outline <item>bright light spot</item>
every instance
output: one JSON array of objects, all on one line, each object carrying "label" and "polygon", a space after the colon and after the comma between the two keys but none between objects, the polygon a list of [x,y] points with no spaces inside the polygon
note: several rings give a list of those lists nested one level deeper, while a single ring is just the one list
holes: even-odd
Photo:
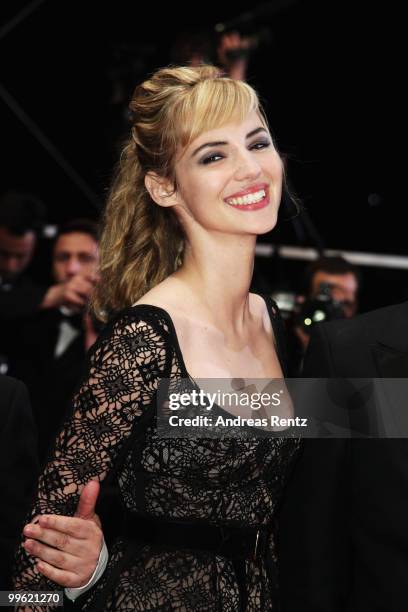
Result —
[{"label": "bright light spot", "polygon": [[326,314],[323,311],[317,310],[314,314],[313,318],[315,322],[319,322],[324,320],[326,318]]},{"label": "bright light spot", "polygon": [[306,318],[304,321],[304,325],[309,326],[312,324],[312,320],[310,318]]}]

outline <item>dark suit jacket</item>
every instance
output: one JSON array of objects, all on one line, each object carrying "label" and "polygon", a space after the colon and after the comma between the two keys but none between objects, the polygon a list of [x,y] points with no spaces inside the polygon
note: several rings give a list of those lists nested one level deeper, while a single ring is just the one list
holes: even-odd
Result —
[{"label": "dark suit jacket", "polygon": [[60,321],[62,316],[58,309],[48,309],[38,313],[36,317],[27,320],[21,327],[20,337],[25,338],[19,349],[19,354],[15,356],[11,373],[27,385],[29,392],[39,436],[40,462],[44,462],[57,434],[72,403],[72,396],[80,380],[83,371],[85,360],[84,335],[82,328],[79,334],[59,357],[55,358],[54,353],[58,338]]},{"label": "dark suit jacket", "polygon": [[[39,307],[43,299],[46,292],[45,288],[38,285],[28,277],[22,275],[11,284],[0,281],[0,360],[10,367],[12,367],[16,344],[18,340],[22,323],[39,312]],[[6,370],[9,375],[11,370]]]},{"label": "dark suit jacket", "polygon": [[38,475],[38,457],[36,429],[34,423],[26,388],[21,382],[5,376],[0,376],[0,490],[1,494],[0,511],[0,590],[11,588],[10,577],[14,550],[20,537],[25,516],[29,509],[32,492]]},{"label": "dark suit jacket", "polygon": [[[408,439],[360,439],[311,439],[303,441],[303,450],[288,486],[280,517],[280,550],[282,605],[283,612],[401,612],[408,609]],[[318,325],[311,340],[304,367],[304,377],[351,377],[365,378],[408,377],[408,302],[362,315],[353,319]]]}]

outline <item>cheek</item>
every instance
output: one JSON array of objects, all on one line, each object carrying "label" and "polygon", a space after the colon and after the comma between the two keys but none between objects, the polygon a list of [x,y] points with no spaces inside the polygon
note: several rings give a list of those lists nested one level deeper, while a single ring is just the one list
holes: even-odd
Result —
[{"label": "cheek", "polygon": [[53,268],[53,274],[56,279],[60,281],[64,274],[64,264],[61,262],[57,262],[59,263],[54,263]]},{"label": "cheek", "polygon": [[89,262],[82,265],[82,271],[85,273],[89,273],[91,274],[95,272],[97,265],[97,263],[95,262]]},{"label": "cheek", "polygon": [[272,183],[275,187],[275,194],[277,201],[278,207],[280,204],[282,195],[284,178],[283,165],[279,157],[279,161],[277,164],[275,161],[274,171],[271,177],[272,179]]},{"label": "cheek", "polygon": [[201,217],[214,212],[214,210],[211,206],[211,201],[217,198],[222,191],[223,185],[216,175],[209,173],[204,176],[199,176],[185,184],[180,189],[180,193],[182,200],[183,206],[195,216]]},{"label": "cheek", "polygon": [[269,171],[271,176],[276,184],[281,186],[283,181],[284,172],[283,165],[282,161],[278,155],[274,155],[273,160],[271,160],[270,169]]}]

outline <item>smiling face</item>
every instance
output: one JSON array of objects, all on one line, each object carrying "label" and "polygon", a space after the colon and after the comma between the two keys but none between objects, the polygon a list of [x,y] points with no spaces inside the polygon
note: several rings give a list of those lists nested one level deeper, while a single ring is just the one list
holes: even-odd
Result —
[{"label": "smiling face", "polygon": [[231,234],[256,235],[268,232],[275,226],[281,195],[283,173],[282,162],[274,146],[268,130],[256,111],[251,111],[243,122],[232,122],[202,134],[190,143],[175,163],[176,191],[167,204],[174,204],[174,210],[181,220],[186,230],[198,223],[204,230]]}]

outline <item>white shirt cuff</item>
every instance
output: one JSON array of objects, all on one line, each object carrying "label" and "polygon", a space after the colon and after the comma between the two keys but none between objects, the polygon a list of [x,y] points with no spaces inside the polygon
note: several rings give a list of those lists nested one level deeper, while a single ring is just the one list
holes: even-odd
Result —
[{"label": "white shirt cuff", "polygon": [[91,577],[88,582],[84,586],[75,588],[64,588],[65,594],[72,602],[77,598],[84,593],[96,583],[105,571],[109,556],[105,541],[103,540],[102,546],[96,567]]}]

